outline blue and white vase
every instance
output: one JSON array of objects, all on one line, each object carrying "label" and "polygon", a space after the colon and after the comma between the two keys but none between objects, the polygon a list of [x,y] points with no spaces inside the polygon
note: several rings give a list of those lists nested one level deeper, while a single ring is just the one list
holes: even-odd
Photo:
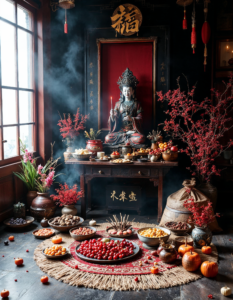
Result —
[{"label": "blue and white vase", "polygon": [[203,246],[210,245],[212,240],[212,233],[208,227],[199,227],[195,225],[195,227],[192,231],[191,236],[193,240],[194,244],[194,247],[198,248],[202,248]]}]

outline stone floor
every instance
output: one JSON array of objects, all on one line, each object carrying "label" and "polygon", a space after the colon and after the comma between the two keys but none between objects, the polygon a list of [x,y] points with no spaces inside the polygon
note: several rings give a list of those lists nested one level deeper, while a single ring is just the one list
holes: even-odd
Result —
[{"label": "stone floor", "polygon": [[[225,224],[223,233],[213,236],[213,242],[217,247],[219,254],[219,273],[216,278],[212,279],[203,278],[195,282],[185,285],[166,289],[122,292],[95,290],[87,288],[81,288],[73,287],[50,278],[48,285],[41,285],[40,278],[44,273],[36,265],[33,259],[33,254],[34,250],[41,240],[35,239],[31,234],[36,228],[40,228],[40,224],[36,222],[22,231],[17,231],[7,228],[1,224],[0,227],[0,292],[3,288],[10,290],[10,295],[9,299],[26,300],[37,300],[58,299],[67,300],[71,299],[100,300],[132,300],[156,299],[173,300],[196,300],[209,299],[207,295],[212,294],[214,299],[227,299],[219,293],[221,287],[227,285],[233,289],[233,253],[233,228],[229,224]],[[92,211],[87,216],[86,224],[91,218],[95,218],[99,222],[105,222],[108,215],[106,211]],[[135,217],[140,222],[156,223],[156,217],[144,216],[130,215],[130,219]],[[14,257],[22,257],[24,260],[24,266],[18,268],[14,263]],[[4,242],[12,233],[15,237],[15,242],[9,242],[9,246],[4,246]],[[232,294],[228,299],[233,299]],[[28,248],[29,252],[25,252]]]}]

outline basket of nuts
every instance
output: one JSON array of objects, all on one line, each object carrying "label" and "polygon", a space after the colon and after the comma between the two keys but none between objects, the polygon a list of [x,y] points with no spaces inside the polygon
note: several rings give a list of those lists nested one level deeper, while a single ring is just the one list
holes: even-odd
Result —
[{"label": "basket of nuts", "polygon": [[79,225],[83,223],[84,221],[84,219],[80,217],[71,215],[65,215],[65,214],[60,217],[56,217],[49,220],[49,222],[48,222],[51,227],[57,230],[62,232],[66,232],[70,230],[70,229]]}]

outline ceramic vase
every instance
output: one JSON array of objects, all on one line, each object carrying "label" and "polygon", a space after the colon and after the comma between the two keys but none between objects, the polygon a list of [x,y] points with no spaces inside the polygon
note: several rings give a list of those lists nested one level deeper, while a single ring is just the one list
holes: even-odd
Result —
[{"label": "ceramic vase", "polygon": [[26,196],[27,204],[27,208],[30,209],[31,204],[34,198],[35,199],[37,196],[37,191],[28,191]]},{"label": "ceramic vase", "polygon": [[202,183],[196,188],[200,191],[210,200],[212,204],[213,209],[214,211],[216,206],[217,200],[217,188],[213,186],[210,182],[204,182],[206,183]]},{"label": "ceramic vase", "polygon": [[74,206],[76,205],[64,205],[64,206],[61,211],[63,213],[61,214],[71,215],[75,216],[77,213],[78,212],[76,207]]},{"label": "ceramic vase", "polygon": [[101,140],[99,139],[95,139],[97,140],[90,140],[86,141],[86,149],[88,149],[90,153],[91,152],[93,156],[96,156],[97,154],[97,152],[103,151],[103,145]]},{"label": "ceramic vase", "polygon": [[48,193],[41,193],[37,192],[37,196],[32,202],[30,209],[32,216],[36,218],[37,220],[41,220],[42,218],[46,218],[50,219],[54,215],[56,208],[56,206],[53,200],[51,199],[50,198]]},{"label": "ceramic vase", "polygon": [[199,227],[195,225],[194,229],[192,231],[191,236],[193,240],[194,244],[194,247],[198,248],[202,248],[203,246],[210,245],[212,240],[212,233],[208,227]]}]

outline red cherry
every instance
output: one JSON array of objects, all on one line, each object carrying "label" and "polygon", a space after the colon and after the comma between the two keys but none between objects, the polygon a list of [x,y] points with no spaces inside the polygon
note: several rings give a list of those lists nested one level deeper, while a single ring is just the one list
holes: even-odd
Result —
[{"label": "red cherry", "polygon": [[29,252],[28,248],[26,251],[27,252]]},{"label": "red cherry", "polygon": [[151,258],[151,256],[147,256],[147,259],[150,260]]},{"label": "red cherry", "polygon": [[15,282],[17,282],[17,279],[15,279]]},{"label": "red cherry", "polygon": [[25,271],[28,272],[28,270]]},{"label": "red cherry", "polygon": [[137,283],[138,281],[138,277],[135,277],[134,279]]},{"label": "red cherry", "polygon": [[78,269],[78,265],[75,265],[75,269]]}]

